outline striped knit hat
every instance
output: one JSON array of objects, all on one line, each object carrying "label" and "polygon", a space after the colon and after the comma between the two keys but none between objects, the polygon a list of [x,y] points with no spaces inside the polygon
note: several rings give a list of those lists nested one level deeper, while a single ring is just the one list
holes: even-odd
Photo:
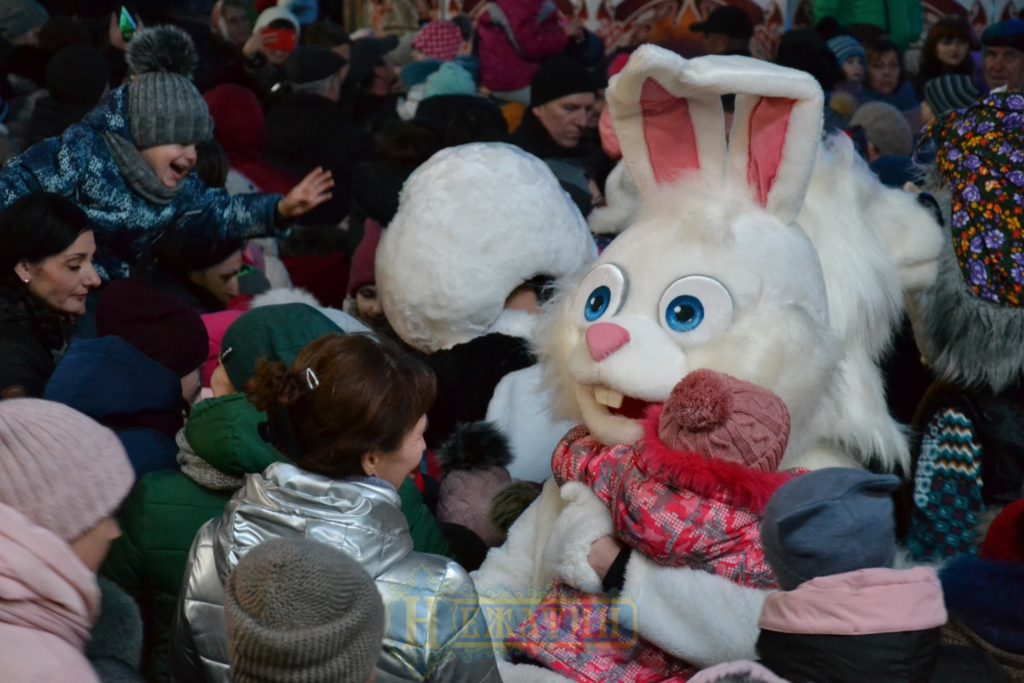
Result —
[{"label": "striped knit hat", "polygon": [[853,37],[846,35],[840,35],[832,38],[827,41],[827,46],[836,57],[838,63],[841,67],[849,58],[859,56],[863,62],[866,62],[866,53],[862,45]]},{"label": "striped knit hat", "polygon": [[934,78],[926,82],[924,89],[925,99],[937,119],[953,110],[963,109],[976,102],[981,93],[974,84],[970,76],[959,74],[949,74]]}]

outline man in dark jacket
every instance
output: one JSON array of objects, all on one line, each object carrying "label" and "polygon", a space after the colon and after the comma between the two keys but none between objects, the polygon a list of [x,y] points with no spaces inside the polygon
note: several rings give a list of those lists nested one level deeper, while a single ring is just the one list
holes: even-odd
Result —
[{"label": "man in dark jacket", "polygon": [[368,158],[372,142],[347,121],[337,103],[348,68],[346,60],[327,47],[300,47],[290,55],[285,65],[285,72],[292,91],[271,107],[267,117],[269,134],[268,156],[275,164],[299,177],[319,166],[331,171],[336,183],[332,198],[308,216],[307,222],[319,224],[339,223],[349,212],[352,169],[356,163]]}]

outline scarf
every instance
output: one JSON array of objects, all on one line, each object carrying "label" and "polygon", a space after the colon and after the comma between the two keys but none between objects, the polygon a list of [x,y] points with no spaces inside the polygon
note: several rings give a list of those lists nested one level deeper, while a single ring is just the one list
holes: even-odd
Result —
[{"label": "scarf", "polygon": [[176,443],[179,449],[177,460],[183,475],[197,484],[209,490],[218,491],[236,491],[244,485],[244,478],[231,476],[222,472],[211,465],[195,452],[188,442],[183,428],[176,435]]},{"label": "scarf", "polygon": [[164,205],[174,200],[180,189],[181,185],[172,189],[163,185],[149,166],[142,157],[137,147],[123,137],[109,131],[104,131],[103,136],[109,150],[128,186],[135,192],[147,200],[155,204]]}]

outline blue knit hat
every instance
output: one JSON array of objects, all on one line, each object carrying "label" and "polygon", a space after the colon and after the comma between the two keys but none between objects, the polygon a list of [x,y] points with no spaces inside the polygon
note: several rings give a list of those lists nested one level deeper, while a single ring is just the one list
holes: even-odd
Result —
[{"label": "blue knit hat", "polygon": [[878,475],[855,468],[826,468],[797,477],[779,488],[767,504],[761,524],[761,538],[765,555],[783,590],[791,590],[806,581],[817,577],[843,573],[864,568],[891,567],[896,554],[894,512],[891,493],[899,488],[901,482],[895,475]]},{"label": "blue knit hat", "polygon": [[988,27],[982,34],[981,41],[985,47],[1010,47],[1024,51],[1024,20],[1012,19],[998,22]]},{"label": "blue knit hat", "polygon": [[827,41],[827,46],[836,57],[838,63],[841,67],[849,58],[859,56],[862,61],[866,63],[866,53],[862,45],[853,37],[846,35],[840,35],[832,38]]},{"label": "blue knit hat", "polygon": [[425,84],[424,98],[442,95],[476,95],[476,85],[470,73],[460,66],[452,62],[443,64],[439,69],[427,77]]}]

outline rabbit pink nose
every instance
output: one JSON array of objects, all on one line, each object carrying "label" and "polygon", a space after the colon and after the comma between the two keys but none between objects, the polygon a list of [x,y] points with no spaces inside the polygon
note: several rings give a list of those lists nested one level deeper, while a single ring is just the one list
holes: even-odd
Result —
[{"label": "rabbit pink nose", "polygon": [[596,323],[587,329],[585,336],[588,349],[593,360],[599,362],[610,356],[630,341],[630,334],[625,328],[613,323]]}]

